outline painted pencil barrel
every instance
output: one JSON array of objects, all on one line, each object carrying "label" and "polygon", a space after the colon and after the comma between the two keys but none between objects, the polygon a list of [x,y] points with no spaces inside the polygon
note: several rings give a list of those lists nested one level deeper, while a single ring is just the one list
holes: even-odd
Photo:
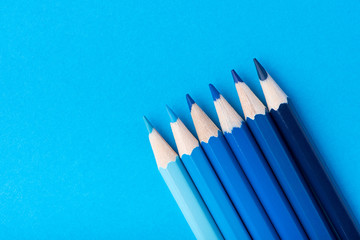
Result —
[{"label": "painted pencil barrel", "polygon": [[[322,212],[301,174],[290,154],[275,125],[268,112],[264,114],[257,114],[254,119],[247,119],[247,122],[250,128],[274,172],[289,200],[307,233],[311,239],[334,239],[334,236]],[[299,239],[294,236],[294,239]]]},{"label": "painted pencil barrel", "polygon": [[270,113],[279,129],[286,141],[297,165],[300,169],[308,183],[310,184],[318,200],[321,204],[325,213],[330,220],[341,239],[360,239],[360,234],[355,223],[347,209],[340,195],[337,191],[330,177],[327,173],[321,159],[318,155],[316,149],[314,149],[301,126],[298,120],[297,115],[288,103],[282,103],[277,110],[271,109]]},{"label": "painted pencil barrel", "polygon": [[182,154],[181,159],[184,164],[195,184],[214,219],[225,239],[230,240],[251,239],[237,212],[231,202],[208,160],[200,146],[198,146],[192,151],[191,155]]},{"label": "painted pencil barrel", "polygon": [[218,131],[218,137],[211,137],[207,143],[201,141],[201,145],[204,149],[216,172],[230,197],[235,207],[239,213],[249,232],[252,238],[257,239],[279,239],[278,235],[271,223],[269,218],[251,186],[227,143],[224,137],[220,131]]},{"label": "painted pencil barrel", "polygon": [[244,122],[239,129],[238,127],[232,129],[231,133],[225,132],[224,135],[255,191],[271,220],[275,228],[282,239],[292,239],[293,235],[293,232],[297,232],[300,227],[301,230],[301,225],[297,217],[279,185],[276,179],[253,137],[246,124]]},{"label": "painted pencil barrel", "polygon": [[176,161],[172,162],[168,164],[166,169],[162,168],[158,168],[161,174],[171,192],[175,199],[185,218],[197,239],[205,240],[212,239],[223,239],[223,238],[219,230],[207,208],[196,188],[194,184],[190,178],[185,168],[179,158],[177,157]]}]

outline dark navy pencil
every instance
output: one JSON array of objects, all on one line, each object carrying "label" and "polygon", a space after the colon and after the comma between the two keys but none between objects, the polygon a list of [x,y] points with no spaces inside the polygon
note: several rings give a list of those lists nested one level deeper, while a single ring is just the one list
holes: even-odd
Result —
[{"label": "dark navy pencil", "polygon": [[360,234],[353,219],[352,220],[351,214],[342,200],[340,193],[338,193],[330,175],[326,171],[323,161],[314,146],[306,135],[306,131],[302,127],[295,111],[287,96],[256,59],[254,59],[255,64],[270,113],[287,143],[291,151],[298,166],[308,182],[311,186],[317,198],[321,204],[325,212],[335,228],[341,239],[360,239]]},{"label": "dark navy pencil", "polygon": [[221,183],[201,147],[198,141],[169,107],[167,105],[167,110],[171,121],[170,125],[173,133],[180,157],[208,208],[225,239],[232,240],[251,239],[240,217],[234,207]]},{"label": "dark navy pencil", "polygon": [[221,132],[211,120],[193,100],[188,94],[187,99],[192,117],[198,137],[203,148],[214,169],[243,221],[253,239],[279,239],[279,237],[257,196],[240,166],[237,161]]},{"label": "dark navy pencil", "polygon": [[247,122],[250,128],[283,189],[310,239],[334,239],[334,236],[321,210],[300,171],[297,167],[292,157],[266,108],[250,89],[238,76],[234,70],[233,75],[236,87],[244,113]]},{"label": "dark navy pencil", "polygon": [[255,140],[246,124],[240,116],[217,90],[214,86],[210,84],[210,88],[216,110],[223,133],[226,139],[249,180],[277,231],[282,239],[294,239],[294,233],[303,231],[302,227],[298,219],[284,193],[271,170]]}]

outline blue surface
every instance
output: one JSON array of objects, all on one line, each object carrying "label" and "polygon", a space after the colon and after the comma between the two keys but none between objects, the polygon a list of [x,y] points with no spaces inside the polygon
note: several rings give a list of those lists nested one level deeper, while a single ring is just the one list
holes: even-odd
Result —
[{"label": "blue surface", "polygon": [[287,94],[291,97],[301,118],[358,219],[360,219],[360,143],[358,139],[360,130],[359,94],[360,31],[360,4],[359,0],[337,1],[234,1],[98,1],[62,1],[0,1],[0,8],[0,147],[1,166],[0,203],[0,239],[9,239],[83,239],[192,239],[192,233],[158,172],[141,116],[146,115],[174,147],[164,105],[168,103],[193,130],[184,95],[189,92],[213,119],[217,119],[207,84],[212,82],[238,111],[240,106],[229,70],[234,68],[256,93],[263,99],[252,60],[256,56]]}]

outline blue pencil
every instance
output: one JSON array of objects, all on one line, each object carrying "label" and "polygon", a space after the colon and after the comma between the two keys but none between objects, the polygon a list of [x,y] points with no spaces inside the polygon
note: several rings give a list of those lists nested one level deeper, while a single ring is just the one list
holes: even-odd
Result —
[{"label": "blue pencil", "polygon": [[205,154],[199,144],[197,140],[168,106],[167,109],[171,121],[170,125],[173,133],[180,157],[185,166],[209,210],[225,239],[233,240],[242,239],[251,239],[247,231],[233,205],[215,173]]},{"label": "blue pencil", "polygon": [[276,176],[303,226],[310,239],[334,239],[334,235],[328,225],[326,219],[308,186],[296,165],[282,138],[268,112],[266,108],[245,83],[244,83],[233,70],[233,76],[245,117],[248,124]]},{"label": "blue pencil", "polygon": [[224,137],[221,132],[211,120],[192,99],[188,94],[187,99],[192,117],[198,137],[202,146],[224,187],[246,226],[252,238],[257,239],[279,239],[278,235],[264,209],[257,197],[249,182],[228,145]]},{"label": "blue pencil", "polygon": [[229,144],[254,189],[277,231],[282,239],[293,239],[295,232],[302,232],[302,227],[298,219],[276,179],[251,133],[246,124],[240,116],[217,90],[214,86],[210,84],[210,88],[216,110],[224,136]]},{"label": "blue pencil", "polygon": [[254,61],[270,113],[287,143],[291,151],[298,166],[308,182],[312,187],[314,192],[330,220],[334,226],[341,239],[360,239],[360,234],[352,217],[342,200],[340,193],[337,192],[329,174],[326,171],[321,158],[305,133],[306,131],[301,127],[300,122],[294,109],[286,94],[282,90],[255,58]]},{"label": "blue pencil", "polygon": [[170,146],[152,126],[145,116],[144,120],[149,133],[149,138],[156,161],[160,172],[163,178],[176,201],[184,216],[197,239],[207,240],[211,239],[215,240],[223,238],[219,230],[207,208],[186,170],[175,151]]}]

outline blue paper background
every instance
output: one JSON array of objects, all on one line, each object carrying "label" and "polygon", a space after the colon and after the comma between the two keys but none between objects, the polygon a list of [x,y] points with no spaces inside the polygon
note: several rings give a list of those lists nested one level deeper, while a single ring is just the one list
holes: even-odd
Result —
[{"label": "blue paper background", "polygon": [[329,168],[358,219],[360,219],[360,125],[359,102],[360,48],[360,2],[356,0],[342,1],[264,1],[183,1],[96,1],[46,1],[0,1],[0,12],[0,239],[191,239],[192,234],[157,170],[141,115],[146,114],[160,132],[174,146],[164,105],[169,104],[192,130],[194,130],[186,105],[185,93],[189,92],[198,103],[218,123],[207,85],[211,81],[240,112],[240,107],[230,73],[233,67],[263,100],[252,61],[256,56],[293,100],[303,121],[324,157]]}]

